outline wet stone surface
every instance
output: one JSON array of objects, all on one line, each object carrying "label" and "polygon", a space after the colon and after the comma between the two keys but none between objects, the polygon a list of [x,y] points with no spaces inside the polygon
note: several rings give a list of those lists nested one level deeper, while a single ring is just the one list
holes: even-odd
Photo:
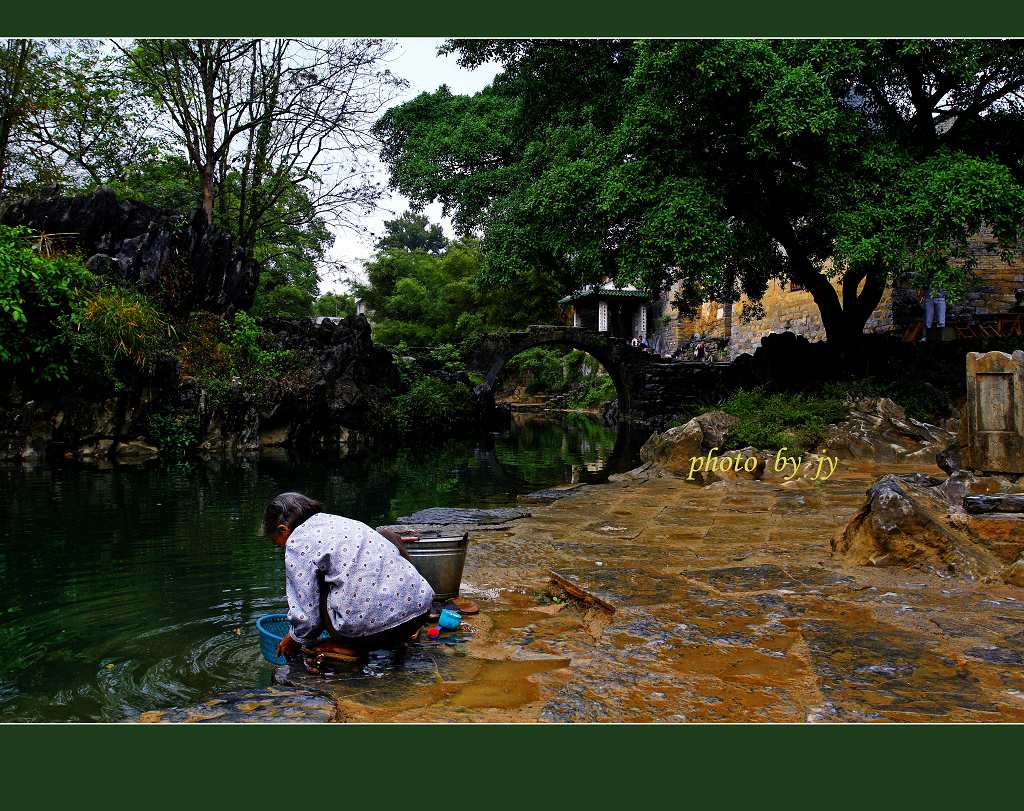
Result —
[{"label": "wet stone surface", "polygon": [[329,698],[340,721],[584,721],[856,721],[1024,721],[1024,589],[1001,583],[971,582],[900,567],[855,566],[831,557],[830,542],[862,507],[868,486],[883,473],[910,473],[911,467],[852,467],[844,463],[829,482],[796,485],[753,481],[726,482],[702,488],[676,479],[623,480],[581,489],[568,498],[531,506],[531,516],[507,523],[472,526],[462,592],[480,606],[480,614],[465,618],[456,641],[411,644],[402,657],[385,657],[325,675],[278,668],[275,687]]},{"label": "wet stone surface", "polygon": [[513,520],[529,517],[531,511],[521,508],[500,508],[482,509],[442,508],[438,507],[421,510],[407,516],[401,516],[396,519],[396,524],[498,524]]},{"label": "wet stone surface", "polygon": [[531,492],[517,497],[518,502],[525,504],[536,504],[549,503],[563,499],[578,493],[582,489],[582,485],[573,485],[570,486],[546,489]]},{"label": "wet stone surface", "polygon": [[848,584],[854,582],[853,578],[823,568],[791,567],[787,569],[771,564],[756,566],[741,566],[708,570],[694,570],[682,572],[687,577],[704,582],[718,591],[731,592],[765,591],[770,590],[803,591],[814,590],[824,587]]},{"label": "wet stone surface", "polygon": [[801,624],[801,632],[811,652],[813,666],[821,681],[821,689],[829,710],[828,715],[835,720],[920,720],[908,716],[946,716],[959,710],[994,712],[995,707],[985,700],[970,669],[957,665],[956,659],[932,650],[926,636],[878,624],[858,631],[836,621],[810,621]]},{"label": "wet stone surface", "polygon": [[222,694],[215,698],[190,707],[144,712],[135,720],[150,723],[170,722],[179,723],[231,723],[248,722],[271,723],[323,723],[337,720],[337,710],[335,702],[318,690],[301,690],[272,687],[267,689],[234,691]]}]

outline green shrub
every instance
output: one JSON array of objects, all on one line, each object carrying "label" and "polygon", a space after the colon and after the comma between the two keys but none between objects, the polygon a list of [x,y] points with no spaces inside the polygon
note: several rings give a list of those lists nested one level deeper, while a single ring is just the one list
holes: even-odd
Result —
[{"label": "green shrub", "polygon": [[616,387],[610,376],[605,373],[601,375],[595,375],[585,378],[573,394],[569,401],[570,406],[574,408],[591,408],[607,401],[616,399],[618,395]]},{"label": "green shrub", "polygon": [[199,422],[196,415],[153,414],[148,420],[149,434],[161,451],[172,453],[182,453],[194,447],[198,441],[199,429]]},{"label": "green shrub", "polygon": [[89,284],[93,277],[77,260],[67,256],[43,257],[27,228],[0,226],[0,363],[40,383],[68,379],[69,348],[65,326],[79,306],[80,290]]},{"label": "green shrub", "polygon": [[767,393],[762,390],[737,390],[719,408],[738,418],[739,422],[727,435],[725,451],[751,446],[761,449],[777,449],[783,447],[808,451],[817,450],[828,426],[845,418],[849,410],[843,399],[831,396],[794,393]]},{"label": "green shrub", "polygon": [[[921,420],[934,419],[937,405],[934,391],[919,383],[883,382],[869,378],[861,380],[828,384],[817,393],[768,393],[760,389],[736,391],[716,408],[739,418],[739,423],[727,434],[725,451],[751,446],[770,451],[782,447],[807,451],[818,451],[828,426],[846,419],[853,404],[861,398],[889,397],[902,406],[910,417]],[[690,419],[713,408],[706,404],[694,404],[674,420],[669,427],[682,426]]]},{"label": "green shrub", "polygon": [[870,377],[861,380],[829,384],[822,389],[825,396],[841,400],[851,404],[862,398],[872,398],[887,397],[901,406],[909,417],[922,421],[933,422],[940,418],[948,416],[944,411],[949,404],[944,398],[936,396],[936,389],[916,380],[882,382]]},{"label": "green shrub", "polygon": [[563,351],[552,347],[538,346],[527,350],[511,358],[505,366],[505,373],[515,375],[525,382],[526,392],[530,394],[539,393],[557,393],[564,390],[566,382],[563,363]]},{"label": "green shrub", "polygon": [[463,312],[458,316],[455,326],[455,331],[456,335],[460,336],[463,342],[471,341],[485,332],[485,325],[483,316],[478,312]]},{"label": "green shrub", "polygon": [[197,312],[191,314],[179,330],[180,343],[176,353],[181,363],[183,373],[201,380],[217,379],[230,379],[232,372],[231,359],[226,355],[223,341],[224,335],[224,318],[209,312]]},{"label": "green shrub", "polygon": [[228,398],[235,378],[247,390],[259,397],[266,396],[274,388],[287,383],[303,370],[301,360],[293,351],[267,349],[267,334],[255,319],[245,312],[238,312],[230,321],[210,314],[198,313],[192,315],[183,329],[183,339],[178,350],[183,372],[198,379],[213,402],[222,403]]},{"label": "green shrub", "polygon": [[70,320],[72,331],[71,338],[78,362],[88,363],[89,356],[98,361],[106,375],[116,382],[124,382],[127,377],[151,373],[158,356],[171,348],[175,330],[160,309],[139,293],[112,287],[105,287],[84,296],[80,307]]},{"label": "green shrub", "polygon": [[314,301],[307,292],[294,285],[284,284],[268,289],[260,288],[257,293],[250,311],[255,317],[277,317],[298,318],[311,316],[313,312]]},{"label": "green shrub", "polygon": [[414,381],[408,392],[392,399],[387,417],[394,430],[403,435],[450,428],[466,420],[471,416],[474,406],[473,396],[468,386],[460,382],[450,383],[425,375]]},{"label": "green shrub", "polygon": [[429,357],[440,365],[443,370],[450,372],[457,372],[462,370],[464,366],[459,349],[455,346],[451,344],[440,344],[429,350]]},{"label": "green shrub", "polygon": [[325,293],[313,302],[313,314],[319,316],[343,317],[355,314],[355,298],[352,294],[344,293]]},{"label": "green shrub", "polygon": [[245,389],[259,396],[265,396],[273,386],[295,371],[299,364],[296,354],[287,350],[272,350],[265,347],[266,333],[254,318],[244,312],[237,312],[231,321],[224,321],[223,331],[226,339],[221,350],[230,363],[232,376],[237,376]]},{"label": "green shrub", "polygon": [[430,345],[434,337],[431,329],[421,324],[396,320],[389,321],[375,321],[373,325],[373,336],[374,342],[387,347],[394,348],[402,344],[419,347]]}]

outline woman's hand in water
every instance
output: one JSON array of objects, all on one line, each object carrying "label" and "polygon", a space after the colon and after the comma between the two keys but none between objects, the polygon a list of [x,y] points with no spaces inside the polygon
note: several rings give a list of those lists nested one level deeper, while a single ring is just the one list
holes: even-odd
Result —
[{"label": "woman's hand in water", "polygon": [[299,651],[300,645],[289,633],[285,635],[277,647],[276,654],[285,658],[289,658]]}]

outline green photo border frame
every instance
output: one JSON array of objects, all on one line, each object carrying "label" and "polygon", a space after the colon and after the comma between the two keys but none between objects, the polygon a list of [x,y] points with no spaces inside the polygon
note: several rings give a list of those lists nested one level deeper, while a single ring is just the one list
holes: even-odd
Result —
[{"label": "green photo border frame", "polygon": [[[0,784],[12,809],[24,803],[91,802],[152,806],[229,803],[229,807],[273,803],[472,805],[645,806],[661,803],[733,807],[740,805],[869,807],[1020,804],[1019,771],[1024,731],[1017,725],[853,726],[702,725],[462,726],[197,726],[0,724]],[[653,2],[608,3],[525,0],[500,5],[460,0],[431,4],[423,2],[267,4],[181,0],[168,4],[52,2],[34,5],[15,0],[0,12],[0,27],[6,36],[376,35],[403,36],[1007,36],[1024,35],[1024,3],[978,6],[871,0],[831,7],[819,2],[772,3],[738,0],[715,3]]]}]

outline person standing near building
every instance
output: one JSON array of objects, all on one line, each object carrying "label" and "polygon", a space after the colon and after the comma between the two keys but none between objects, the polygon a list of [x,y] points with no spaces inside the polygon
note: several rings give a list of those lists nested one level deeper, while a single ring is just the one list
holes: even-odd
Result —
[{"label": "person standing near building", "polygon": [[946,309],[945,291],[943,289],[931,288],[926,291],[924,302],[924,330],[921,340],[926,341],[927,332],[935,324],[941,329],[945,327]]}]

